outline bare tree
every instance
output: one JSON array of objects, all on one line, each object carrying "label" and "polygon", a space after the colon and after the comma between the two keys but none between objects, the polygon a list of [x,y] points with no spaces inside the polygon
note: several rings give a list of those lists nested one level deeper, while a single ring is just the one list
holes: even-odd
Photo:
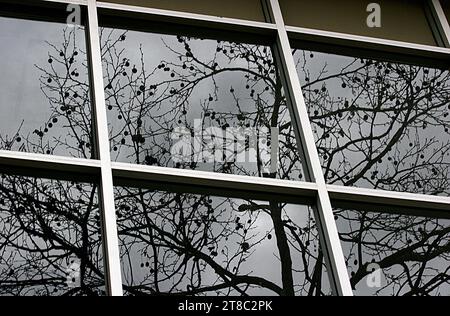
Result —
[{"label": "bare tree", "polygon": [[328,183],[436,195],[449,195],[450,142],[449,135],[450,119],[449,115],[450,85],[450,71],[403,64],[361,59],[301,51],[295,53],[300,75],[304,83],[303,89],[316,135],[316,143],[321,156],[324,173]]},{"label": "bare tree", "polygon": [[[103,30],[102,35],[102,54],[104,63],[106,102],[110,114],[111,150],[116,159],[135,163],[197,169],[207,168],[217,172],[226,172],[287,179],[304,177],[279,75],[272,60],[270,47],[218,41],[214,47],[216,55],[213,60],[203,60],[191,51],[190,44],[201,40],[187,37],[177,37],[178,47],[164,46],[180,62],[163,61],[154,69],[145,68],[143,48],[137,61],[127,58],[122,46],[127,38],[127,32]],[[324,277],[323,257],[319,249],[317,231],[311,210],[274,201],[264,202],[128,188],[116,188],[120,240],[124,267],[124,287],[129,294],[211,294],[230,293],[242,295],[261,293],[280,295],[310,294],[321,295],[329,293]],[[36,66],[41,72],[41,87],[51,106],[51,118],[31,135],[20,129],[15,138],[26,145],[22,150],[51,153],[62,147],[76,157],[93,158],[88,82],[78,81],[81,71],[86,71],[85,54],[74,45],[75,37],[74,33],[66,33],[61,47],[50,44],[48,66]],[[211,166],[204,162],[173,163],[170,159],[171,136],[177,124],[185,123],[188,128],[193,128],[188,119],[190,96],[204,81],[212,81],[214,87],[205,99],[200,101],[203,124],[213,123],[224,129],[235,124],[243,128],[279,127],[279,138],[283,143],[278,154],[281,167],[268,173],[260,156],[253,165],[239,165],[228,159]],[[99,288],[102,277],[98,261],[92,262],[87,273],[85,260],[100,259],[98,237],[82,238],[77,246],[90,249],[82,256],[73,245],[62,243],[50,229],[45,230],[50,243],[58,249],[66,249],[64,260],[74,255],[82,261],[81,281],[89,284],[90,292],[80,286],[65,294],[91,294]],[[78,186],[67,188],[67,196],[61,196],[52,191],[54,212],[59,215],[65,233],[70,235],[89,230],[98,220],[98,205],[93,202],[82,207],[84,221],[79,221],[68,209],[65,200]],[[238,73],[246,82],[247,98],[242,98],[237,91],[243,87],[226,87],[235,104],[232,109],[218,110],[211,105],[221,99],[223,86],[215,81],[223,73]],[[246,262],[256,263],[253,255],[268,242],[273,244],[260,255],[276,261],[280,268],[266,267],[257,272],[264,276],[253,275],[253,269]],[[59,273],[58,279],[51,284],[45,279],[26,286],[26,293],[47,294],[54,287],[63,287],[66,281]],[[50,269],[51,251],[45,251],[40,244],[33,244],[22,251],[25,258],[38,250],[40,260],[46,264],[45,269]],[[19,181],[30,191],[36,189],[24,178],[12,176],[2,184],[6,188]],[[67,134],[54,137],[47,134],[54,124],[62,124]],[[4,220],[5,226],[12,227],[11,216],[19,216],[6,206]],[[292,207],[303,214],[302,222],[295,225]],[[84,188],[91,198],[96,196],[96,185]],[[34,231],[18,230],[23,237],[32,240]],[[4,251],[14,251],[18,244],[5,242]],[[18,283],[7,276],[5,280],[13,290]],[[34,215],[33,205],[24,203],[24,208]],[[12,203],[18,198],[10,194],[8,203]],[[45,201],[45,195],[37,194],[37,199]],[[250,145],[247,141],[241,150],[246,150]],[[93,272],[96,282],[89,281]],[[64,185],[59,181],[52,181],[56,185]],[[266,228],[260,228],[261,222],[265,223]]]},{"label": "bare tree", "polygon": [[[449,264],[450,240],[449,236],[450,232],[449,221],[429,218],[394,214],[373,213],[350,210],[338,210],[336,214],[341,228],[341,238],[347,257],[347,263],[351,271],[351,282],[354,287],[361,289],[362,293],[380,295],[403,295],[407,296],[416,295],[424,296],[449,294],[450,271]],[[364,277],[380,268],[383,272],[377,271],[380,283],[375,288],[368,288]]]},{"label": "bare tree", "polygon": [[[104,278],[100,228],[100,220],[96,184],[68,181],[50,180],[3,173],[0,180],[0,293],[4,295],[96,295],[104,293]],[[49,102],[49,117],[42,125],[30,130],[25,130],[23,120],[13,137],[0,136],[0,148],[6,150],[15,150],[47,154],[56,153],[85,158],[94,158],[91,151],[92,137],[89,90],[89,83],[81,80],[80,72],[86,72],[87,66],[85,52],[80,50],[77,44],[78,29],[66,29],[63,33],[63,40],[60,46],[49,43],[48,65],[35,67],[41,74],[40,83],[42,92]]]},{"label": "bare tree", "polygon": [[[300,76],[303,82],[303,91],[313,126],[325,176],[328,183],[397,191],[447,196],[449,192],[450,142],[449,134],[450,120],[450,82],[449,71],[405,64],[347,57],[298,50],[294,52]],[[383,282],[377,289],[366,289],[367,294],[410,295],[449,295],[449,280],[448,257],[450,244],[448,221],[431,218],[338,209],[336,214],[353,286],[357,288],[365,288],[365,279],[371,272],[375,262],[384,272]]]},{"label": "bare tree", "polygon": [[[125,42],[132,34],[105,29],[102,33],[102,48],[104,64],[107,108],[115,114],[110,114],[112,153],[121,161],[145,164],[287,179],[304,177],[280,78],[269,47],[222,41],[210,41],[182,36],[161,36],[155,44],[164,48],[170,56],[158,62],[154,68],[146,66],[145,50],[141,47],[137,62],[128,57]],[[316,228],[309,227],[313,212],[308,213],[306,230],[312,232],[304,235],[284,214],[284,205],[276,202],[259,203],[226,199],[212,207],[217,197],[157,192],[135,189],[117,188],[116,201],[125,212],[120,212],[119,233],[122,240],[122,254],[127,253],[126,288],[132,294],[199,294],[230,293],[246,295],[265,289],[268,293],[282,295],[307,294],[322,294],[322,270],[323,260],[316,243],[311,241]],[[278,154],[279,168],[271,173],[264,171],[264,163],[259,155],[254,166],[236,164],[238,148],[229,159],[207,163],[193,159],[176,163],[170,157],[174,130],[181,125],[188,130],[189,136],[194,135],[193,112],[200,115],[202,130],[207,126],[215,126],[224,130],[233,126],[244,128],[279,128],[280,140],[284,143]],[[276,240],[281,269],[278,273],[274,268],[274,277],[281,277],[281,285],[264,278],[253,276],[250,271],[242,273],[240,269],[244,262],[253,260],[251,254],[266,238]],[[258,233],[250,214],[269,213],[273,229]],[[133,263],[137,254],[142,256],[141,273]],[[304,257],[299,266],[292,263],[294,255]],[[209,55],[198,49],[203,45],[215,53]],[[300,280],[294,280],[295,271],[301,275]],[[200,97],[197,91],[209,87]],[[241,80],[231,79],[227,75],[238,76]],[[226,138],[214,143],[225,144]],[[236,81],[243,86],[232,86]],[[145,216],[146,225],[141,224]],[[237,245],[234,249],[228,243]]]},{"label": "bare tree", "polygon": [[[150,66],[146,48],[127,45],[134,32],[103,29],[101,35],[106,103],[109,114],[111,152],[115,160],[133,163],[296,180],[305,177],[280,77],[269,46],[235,42],[206,40],[184,36],[159,36],[157,48],[163,50],[165,56]],[[320,295],[329,294],[323,255],[319,246],[317,226],[311,209],[274,200],[262,201],[138,188],[116,187],[116,204],[125,291],[133,295],[250,295],[254,294],[283,295]],[[314,77],[314,67],[305,62],[299,64],[305,81],[304,90],[317,136],[317,143],[328,182],[388,189],[441,194],[448,193],[448,139],[432,138],[421,139],[417,128],[448,126],[446,84],[447,72],[397,64],[355,60],[332,75],[324,68]],[[0,249],[9,259],[1,265],[0,290],[10,294],[48,294],[56,289],[67,294],[101,294],[103,283],[96,185],[89,185],[5,175],[0,185],[1,238]],[[373,260],[384,268],[407,267],[402,273],[393,273],[386,287],[398,294],[430,294],[448,281],[448,269],[413,271],[410,261],[425,265],[432,259],[447,260],[449,231],[435,220],[425,219],[420,223],[427,234],[406,244],[402,242],[405,233],[416,219],[368,213],[358,216],[347,210],[336,213],[338,222],[351,227],[350,231],[340,229],[349,264],[354,259],[353,249],[360,249],[352,281],[354,287],[371,272],[364,268]],[[41,71],[41,87],[51,106],[50,119],[31,132],[20,129],[13,139],[14,144],[21,142],[22,150],[49,153],[65,150],[75,157],[94,158],[88,81],[80,80],[80,73],[87,72],[86,53],[76,47],[74,33],[65,31],[62,46],[50,45],[48,65],[36,67]],[[247,139],[226,158],[212,163],[195,160],[176,162],[171,157],[175,128],[182,126],[195,137],[194,118],[201,118],[201,129],[212,126],[225,130],[230,127],[263,129],[278,128],[279,136],[270,135],[269,142],[278,142],[278,168],[269,171],[257,147],[255,164],[238,163],[235,158],[250,146]],[[68,290],[64,271],[74,256],[80,261],[80,283]],[[332,79],[339,80],[339,86],[351,92],[354,98],[334,100]],[[54,123],[64,127],[64,135],[50,136]],[[1,148],[15,149],[10,139],[2,139]],[[27,265],[39,263],[34,274],[28,275]],[[226,145],[227,138],[212,142]],[[202,139],[203,149],[212,143]],[[22,258],[19,265],[15,253]]]},{"label": "bare tree", "polygon": [[1,295],[96,295],[104,292],[104,285],[99,212],[95,185],[34,178],[2,174],[0,181],[0,291]]}]

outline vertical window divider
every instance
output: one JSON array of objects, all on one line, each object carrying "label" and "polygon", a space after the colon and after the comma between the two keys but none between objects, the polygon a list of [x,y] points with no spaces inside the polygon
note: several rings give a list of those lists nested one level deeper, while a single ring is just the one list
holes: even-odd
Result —
[{"label": "vertical window divider", "polygon": [[107,291],[108,295],[115,296],[123,296],[122,286],[120,257],[118,235],[115,209],[113,180],[112,173],[107,117],[105,105],[101,52],[97,11],[96,0],[88,0],[88,28],[89,54],[91,81],[93,100],[93,105],[94,131],[96,138],[98,159],[100,159],[101,171],[101,177],[99,195],[100,204],[102,211],[103,243]]},{"label": "vertical window divider", "polygon": [[450,48],[450,27],[445,14],[441,5],[440,0],[428,0],[428,6],[434,19],[437,29],[438,34],[439,33],[440,37],[443,42],[443,47]]},{"label": "vertical window divider", "polygon": [[317,211],[323,239],[324,253],[327,260],[331,286],[335,295],[342,296],[353,296],[352,289],[342,248],[340,241],[331,203],[317,150],[311,125],[308,114],[307,108],[302,93],[301,84],[299,80],[291,47],[278,0],[267,0],[273,18],[277,28],[277,45],[280,57],[282,69],[286,78],[287,92],[291,102],[292,110],[292,118],[296,123],[305,155],[307,168],[313,181],[317,183]]}]

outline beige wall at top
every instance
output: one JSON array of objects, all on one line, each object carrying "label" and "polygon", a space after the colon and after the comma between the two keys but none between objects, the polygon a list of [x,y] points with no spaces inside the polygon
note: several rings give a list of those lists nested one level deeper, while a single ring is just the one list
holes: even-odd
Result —
[{"label": "beige wall at top", "polygon": [[[434,38],[426,17],[423,5],[423,1],[417,0],[374,0],[370,1],[366,0],[279,0],[281,5],[286,24],[294,26],[346,33],[407,42],[430,45],[436,45]],[[366,23],[367,18],[369,14],[366,10],[369,3],[378,3],[381,7],[381,16],[382,28],[369,28]]]},{"label": "beige wall at top", "polygon": [[105,2],[116,3],[139,6],[179,11],[202,14],[224,17],[231,18],[245,19],[255,21],[265,22],[262,6],[260,0],[101,0]]}]

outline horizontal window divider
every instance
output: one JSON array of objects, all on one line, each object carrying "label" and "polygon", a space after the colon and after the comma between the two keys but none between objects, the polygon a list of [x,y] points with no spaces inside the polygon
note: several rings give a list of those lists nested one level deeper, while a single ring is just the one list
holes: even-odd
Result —
[{"label": "horizontal window divider", "polygon": [[254,192],[272,195],[296,198],[306,198],[314,201],[317,194],[317,185],[313,183],[284,180],[227,174],[171,168],[149,166],[135,165],[124,163],[112,163],[113,175],[116,179],[131,180],[154,182],[161,182],[179,185],[204,187],[214,189]]},{"label": "horizontal window divider", "polygon": [[431,46],[378,38],[369,37],[335,32],[289,26],[285,26],[291,40],[320,43],[332,47],[335,45],[353,48],[360,50],[375,50],[380,52],[380,57],[384,57],[382,53],[387,53],[405,55],[415,59],[411,62],[420,62],[420,58],[425,58],[441,60],[445,66],[450,65],[450,49],[436,46]]},{"label": "horizontal window divider", "polygon": [[381,211],[391,212],[392,211],[386,208],[403,208],[405,213],[411,213],[411,215],[427,215],[441,217],[450,218],[450,197],[418,194],[390,191],[332,185],[327,185],[327,189],[334,205],[334,201],[338,205],[343,203],[372,204],[381,207]]},{"label": "horizontal window divider", "polygon": [[16,152],[0,150],[0,172],[22,172],[29,170],[30,174],[49,178],[60,178],[65,175],[65,176],[70,177],[72,173],[74,176],[81,175],[100,175],[100,161],[94,160],[57,156],[31,153]]},{"label": "horizontal window divider", "polygon": [[192,26],[201,27],[214,28],[232,31],[237,31],[261,34],[276,34],[276,25],[268,23],[246,20],[213,16],[200,14],[151,8],[103,2],[97,2],[97,8],[112,10],[118,14],[129,14],[127,15],[138,14],[145,15],[146,17],[155,21],[160,21],[166,23],[177,23],[188,24]]}]

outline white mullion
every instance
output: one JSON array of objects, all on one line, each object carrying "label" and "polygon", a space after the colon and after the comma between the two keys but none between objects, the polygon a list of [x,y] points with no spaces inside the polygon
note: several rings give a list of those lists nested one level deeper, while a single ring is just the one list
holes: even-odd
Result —
[{"label": "white mullion", "polygon": [[[387,191],[376,189],[371,189],[354,187],[350,187],[338,185],[327,185],[328,192],[332,199],[335,200],[353,202],[358,202],[362,201],[366,204],[382,205],[388,207],[412,208],[413,213],[420,209],[425,216],[427,211],[439,211],[450,214],[450,197],[419,194],[403,192]],[[406,214],[409,210],[405,210]]]},{"label": "white mullion", "polygon": [[91,75],[91,84],[93,91],[93,95],[95,126],[95,133],[97,137],[97,149],[101,165],[101,180],[99,197],[101,202],[103,217],[103,231],[104,253],[106,268],[105,270],[108,294],[114,296],[123,296],[118,235],[115,210],[113,181],[111,165],[109,138],[105,101],[103,79],[101,55],[97,10],[95,0],[88,0],[88,21]]},{"label": "white mullion", "polygon": [[96,174],[100,167],[100,162],[96,160],[83,159],[79,158],[68,157],[33,153],[0,150],[0,164],[4,166],[10,166],[33,169],[45,169],[90,174]]},{"label": "white mullion", "polygon": [[194,24],[198,23],[203,25],[206,22],[214,23],[219,26],[221,25],[226,26],[229,28],[242,27],[257,29],[263,32],[269,30],[274,30],[275,26],[269,23],[233,18],[221,17],[210,15],[171,10],[137,6],[122,4],[97,1],[97,7],[100,8],[132,13],[140,13],[155,17],[183,19],[192,21]]},{"label": "white mullion", "polygon": [[438,27],[438,29],[442,38],[444,42],[445,47],[449,48],[450,46],[450,27],[446,16],[439,0],[429,0],[430,7],[435,18],[435,21]]},{"label": "white mullion", "polygon": [[352,296],[353,294],[342,249],[334,216],[324,177],[311,126],[306,105],[302,93],[300,81],[297,72],[296,67],[280,7],[278,0],[268,0],[270,5],[271,12],[277,26],[277,42],[280,53],[281,62],[287,81],[287,88],[290,93],[290,97],[292,104],[292,118],[297,124],[307,164],[311,176],[316,183],[318,188],[317,205],[319,221],[323,235],[323,243],[325,255],[327,259],[331,285],[333,290],[336,295],[345,296]]},{"label": "white mullion", "polygon": [[180,169],[152,166],[146,166],[134,164],[120,163],[114,162],[112,165],[114,177],[130,180],[151,181],[158,181],[168,183],[182,184],[186,185],[208,187],[226,190],[236,190],[251,191],[256,193],[269,194],[278,194],[310,198],[317,196],[317,188],[316,184],[308,182],[295,181],[267,178],[252,177],[250,176],[208,172],[185,169]]},{"label": "white mullion", "polygon": [[396,53],[407,54],[415,56],[421,56],[430,58],[447,59],[450,55],[450,49],[443,47],[426,45],[380,38],[329,31],[293,26],[286,26],[286,29],[291,37],[301,40],[312,40],[329,43],[330,45],[337,44],[360,48],[369,49],[377,51],[384,51]]}]

